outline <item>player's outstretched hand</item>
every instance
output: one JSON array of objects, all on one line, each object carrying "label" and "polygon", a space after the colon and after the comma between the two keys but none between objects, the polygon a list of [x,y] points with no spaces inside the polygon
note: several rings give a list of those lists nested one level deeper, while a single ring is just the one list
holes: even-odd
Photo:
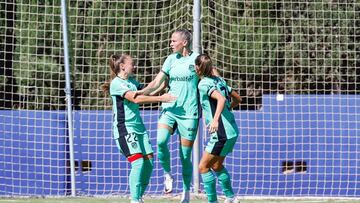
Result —
[{"label": "player's outstretched hand", "polygon": [[170,94],[166,93],[161,96],[164,102],[173,102],[178,98]]}]

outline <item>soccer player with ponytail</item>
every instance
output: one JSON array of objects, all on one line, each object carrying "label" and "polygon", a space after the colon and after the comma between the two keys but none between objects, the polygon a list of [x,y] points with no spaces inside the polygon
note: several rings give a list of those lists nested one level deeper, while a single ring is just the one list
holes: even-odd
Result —
[{"label": "soccer player with ponytail", "polygon": [[102,86],[103,90],[106,94],[110,94],[112,99],[113,115],[113,136],[120,151],[128,160],[131,164],[131,170],[129,176],[129,181],[131,197],[131,203],[142,203],[143,201],[142,197],[148,184],[153,168],[153,152],[148,135],[140,115],[139,104],[158,102],[174,102],[177,98],[169,94],[164,94],[160,96],[148,96],[140,95],[134,98],[134,93],[144,87],[138,83],[132,76],[134,71],[133,58],[129,55],[123,54],[121,55],[112,55],[110,58],[110,62],[111,76],[109,81]]},{"label": "soccer player with ponytail", "polygon": [[238,203],[239,201],[235,196],[232,188],[230,176],[227,170],[223,164],[225,158],[233,149],[239,134],[238,127],[231,109],[240,103],[241,97],[236,92],[226,85],[225,81],[222,78],[215,75],[211,60],[209,56],[205,54],[200,54],[195,60],[196,73],[199,75],[200,79],[198,86],[200,97],[200,102],[202,107],[206,125],[207,125],[209,132],[209,140],[206,147],[199,164],[199,171],[201,175],[207,195],[209,203],[218,203],[216,191],[216,180],[217,178],[226,197],[224,203]]}]

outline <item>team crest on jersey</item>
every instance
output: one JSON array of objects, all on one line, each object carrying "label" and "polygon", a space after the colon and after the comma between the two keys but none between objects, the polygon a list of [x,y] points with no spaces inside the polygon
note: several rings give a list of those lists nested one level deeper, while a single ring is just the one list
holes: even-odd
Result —
[{"label": "team crest on jersey", "polygon": [[191,64],[190,66],[189,64],[189,70],[193,72],[194,70],[195,72],[195,66]]},{"label": "team crest on jersey", "polygon": [[138,147],[136,142],[132,142],[134,143],[131,143],[132,148],[136,149]]}]

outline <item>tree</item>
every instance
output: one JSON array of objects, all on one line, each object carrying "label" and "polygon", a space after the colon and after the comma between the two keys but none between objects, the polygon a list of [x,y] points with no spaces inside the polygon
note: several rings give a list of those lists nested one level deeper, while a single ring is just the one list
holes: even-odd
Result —
[{"label": "tree", "polygon": [[8,0],[5,2],[0,3],[1,7],[0,9],[2,18],[1,17],[0,26],[6,28],[0,31],[1,35],[4,35],[1,38],[3,41],[0,46],[0,75],[4,75],[3,80],[3,86],[0,86],[0,109],[10,109],[17,106],[18,104],[19,97],[17,93],[17,84],[13,69],[14,52],[16,45],[16,39],[14,30],[15,26],[16,14],[16,5],[14,0]]}]

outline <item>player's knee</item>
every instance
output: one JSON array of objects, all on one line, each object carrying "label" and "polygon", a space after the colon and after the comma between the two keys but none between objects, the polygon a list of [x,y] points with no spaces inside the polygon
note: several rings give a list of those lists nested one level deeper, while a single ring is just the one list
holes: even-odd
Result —
[{"label": "player's knee", "polygon": [[158,150],[166,150],[167,148],[167,142],[166,142],[162,140],[160,141],[158,140],[157,142]]},{"label": "player's knee", "polygon": [[157,146],[161,148],[166,148],[167,146],[168,139],[170,135],[170,133],[168,129],[164,128],[159,128],[157,134]]},{"label": "player's knee", "polygon": [[216,172],[221,171],[223,169],[223,165],[216,162],[211,166],[211,169],[215,171]]},{"label": "player's knee", "polygon": [[182,156],[184,160],[190,160],[191,158],[192,147],[191,146],[187,146],[181,145],[181,150]]},{"label": "player's knee", "polygon": [[167,146],[167,142],[166,142],[162,140],[158,140],[157,142],[157,146],[160,148],[166,148]]},{"label": "player's knee", "polygon": [[199,167],[198,165],[199,171],[199,173],[202,174],[206,173],[210,170],[207,165],[207,164],[200,162]]}]

